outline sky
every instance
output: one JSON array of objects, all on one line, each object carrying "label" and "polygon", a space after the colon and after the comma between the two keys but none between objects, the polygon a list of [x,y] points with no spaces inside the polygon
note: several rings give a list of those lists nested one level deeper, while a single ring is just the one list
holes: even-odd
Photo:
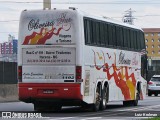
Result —
[{"label": "sky", "polygon": [[[74,7],[86,12],[100,16],[104,16],[112,18],[117,20],[122,21],[122,17],[124,16],[126,12],[124,12],[130,9],[130,8],[136,12],[133,12],[134,20],[134,25],[138,26],[142,28],[160,28],[160,12],[159,14],[160,8],[160,0],[51,0],[52,4],[51,7],[54,8],[61,9],[63,8]],[[19,22],[21,10],[22,11],[26,9],[29,10],[39,9],[43,9],[43,0],[0,0],[0,43],[9,41],[8,40],[8,36],[9,34],[13,36],[18,40],[18,36]]]}]

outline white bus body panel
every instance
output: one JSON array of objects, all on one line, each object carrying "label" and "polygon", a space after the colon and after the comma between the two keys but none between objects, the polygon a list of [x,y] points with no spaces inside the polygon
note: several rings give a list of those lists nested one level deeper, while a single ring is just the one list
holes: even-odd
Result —
[{"label": "white bus body panel", "polygon": [[[22,77],[22,82],[53,82],[53,79],[55,79],[59,78],[61,83],[63,77],[63,80],[67,78],[73,78],[75,83],[75,67],[78,62],[79,64],[79,59],[75,58],[79,57],[78,50],[80,48],[76,48],[76,41],[79,41],[77,36],[79,35],[76,33],[80,31],[76,28],[77,20],[77,13],[70,10],[66,11],[61,10],[57,11],[51,10],[38,10],[36,11],[23,11],[21,15],[20,26],[19,40],[18,59],[18,64],[19,66],[23,66]],[[38,76],[34,76],[33,78],[34,73],[36,75],[36,73],[40,75],[41,80],[37,80]],[[57,70],[56,74],[52,72],[56,69],[58,69]],[[70,72],[67,71],[70,70]],[[28,78],[30,79],[25,79]],[[31,80],[34,79],[33,81]],[[59,81],[54,81],[57,82]]]},{"label": "white bus body panel", "polygon": [[[94,103],[95,99],[95,93],[96,87],[98,82],[104,83],[104,81],[107,81],[109,85],[109,101],[128,100],[135,99],[135,85],[138,80],[142,81],[143,87],[143,94],[145,90],[145,80],[141,76],[140,71],[141,61],[141,57],[140,53],[116,49],[106,48],[101,47],[89,46],[85,45],[83,18],[84,16],[90,17],[83,13],[76,10],[38,10],[36,11],[26,11],[22,12],[21,16],[20,25],[19,42],[18,55],[18,65],[22,67],[22,82],[27,83],[62,83],[69,78],[70,80],[74,80],[73,83],[75,83],[76,78],[75,67],[78,66],[82,66],[82,76],[83,82],[79,84],[81,84],[81,92],[84,102],[89,103]],[[107,21],[101,17],[96,19]],[[90,16],[92,18],[96,18],[97,17]],[[66,53],[64,54],[57,54],[59,53]],[[109,19],[108,22],[112,22]],[[46,39],[40,39],[41,37]],[[132,77],[128,76],[132,75]]]},{"label": "white bus body panel", "polygon": [[[89,98],[93,100],[94,96],[94,92],[93,92],[96,87],[97,83],[98,80],[103,81],[108,81],[109,85],[109,101],[126,100],[133,99],[134,101],[135,97],[136,85],[138,80],[139,80],[143,81],[140,73],[141,59],[141,54],[137,52],[121,50],[106,48],[94,47],[90,46],[86,46],[85,49],[85,59],[85,73],[89,75],[89,79],[86,79],[90,81],[89,89],[86,85],[84,88],[88,89],[88,91],[84,91],[84,95],[87,95],[83,98],[85,98],[87,102]],[[106,68],[109,68],[108,72],[104,70],[108,69]],[[122,74],[121,79],[119,74]]]}]

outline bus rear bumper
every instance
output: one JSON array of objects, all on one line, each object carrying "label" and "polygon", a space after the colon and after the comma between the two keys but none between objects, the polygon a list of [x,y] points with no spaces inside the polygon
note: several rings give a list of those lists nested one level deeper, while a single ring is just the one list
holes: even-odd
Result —
[{"label": "bus rear bumper", "polygon": [[51,84],[53,83],[19,83],[19,100],[26,102],[30,102],[33,103],[33,102],[42,100],[45,101],[51,101],[68,100],[76,100],[80,101],[82,100],[82,96],[80,90],[80,84],[72,83],[63,84],[57,83]]}]

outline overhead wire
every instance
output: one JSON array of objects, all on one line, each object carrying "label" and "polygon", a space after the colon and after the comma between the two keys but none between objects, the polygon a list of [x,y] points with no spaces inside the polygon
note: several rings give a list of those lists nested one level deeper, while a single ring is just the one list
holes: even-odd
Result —
[{"label": "overhead wire", "polygon": [[[157,17],[155,16],[159,17],[160,15],[150,15],[152,14],[148,15],[135,16],[133,17]],[[19,22],[19,20],[0,20],[0,23],[9,22]],[[110,17],[113,18],[122,18],[124,16],[118,17],[119,16],[115,17]]]},{"label": "overhead wire", "polygon": [[3,20],[1,21],[0,19],[0,22],[4,22],[2,23],[7,22],[19,22],[19,20]]},{"label": "overhead wire", "polygon": [[[111,2],[54,2],[54,3],[52,2],[51,4],[160,4],[160,2],[156,1],[155,2],[153,1],[115,1],[115,2],[113,1]],[[24,3],[29,4],[33,3],[31,4],[40,4],[44,2],[35,2],[31,1],[33,2],[18,1],[0,1],[0,3],[14,3],[19,4]],[[0,23],[6,23],[15,22],[19,22],[19,20],[0,20]],[[137,17],[148,17],[152,16],[150,17],[156,16],[154,17],[159,16],[160,16],[160,15],[145,15],[143,16],[134,16]],[[122,18],[123,16],[121,17],[110,17],[113,18]],[[0,32],[1,33],[9,33],[7,32]],[[17,33],[19,32],[14,32]]]},{"label": "overhead wire", "polygon": [[[51,4],[160,4],[160,2],[156,1],[114,1],[116,2],[113,1],[111,2],[53,2],[55,3],[52,2]],[[37,4],[41,3],[40,4],[44,2],[32,2],[34,1],[30,2],[18,1],[0,1],[0,3],[28,3],[26,4],[35,3],[39,3]]]}]

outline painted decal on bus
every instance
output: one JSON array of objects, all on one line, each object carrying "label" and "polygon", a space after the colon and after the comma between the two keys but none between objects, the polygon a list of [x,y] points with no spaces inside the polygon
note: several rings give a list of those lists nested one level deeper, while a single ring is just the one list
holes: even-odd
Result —
[{"label": "painted decal on bus", "polygon": [[52,28],[53,29],[49,30],[46,28],[41,28],[40,32],[39,33],[35,32],[34,32],[30,35],[26,36],[24,41],[23,44],[23,45],[34,44],[45,44],[48,39],[49,39],[54,35],[59,35],[59,34],[62,29],[62,27],[60,27],[55,33],[56,28],[52,27]]},{"label": "painted decal on bus", "polygon": [[[122,51],[120,52],[119,56],[120,56],[118,60],[119,60],[120,63],[118,64],[123,64],[123,66],[118,66],[117,68],[116,63],[116,53],[114,53],[114,56],[109,55],[109,53],[107,53],[105,54],[102,50],[101,53],[97,52],[96,53],[93,49],[94,57],[94,63],[97,70],[101,70],[102,69],[106,74],[108,80],[114,79],[115,83],[120,89],[123,95],[125,100],[133,100],[135,99],[136,85],[136,81],[135,74],[132,70],[129,75],[129,72],[131,68],[132,67],[125,66],[127,65],[134,64],[138,64],[136,58],[134,60],[130,60],[128,57],[126,60],[125,55]],[[113,56],[115,59],[113,60],[115,60],[113,64],[110,67],[109,65],[106,61],[106,58],[107,56],[109,61]],[[98,60],[103,60],[104,62],[105,63],[101,66],[98,66],[97,63],[99,61],[95,61],[97,60],[98,57]],[[143,95],[141,90],[140,97],[140,99],[143,99]],[[138,69],[134,69],[134,71],[140,70]],[[112,73],[111,70],[111,69],[113,69]],[[132,61],[134,62],[131,62]]]},{"label": "painted decal on bus", "polygon": [[[28,25],[27,30],[28,35],[25,35],[25,37],[22,44],[25,45],[33,45],[37,44],[38,45],[43,44],[41,45],[48,44],[53,44],[53,41],[56,43],[54,44],[65,44],[73,42],[71,33],[67,32],[66,34],[64,31],[70,31],[71,28],[72,18],[69,17],[71,16],[67,16],[67,12],[63,13],[62,13],[57,16],[55,15],[56,18],[55,19],[53,18],[49,20],[44,20],[45,18],[40,19],[36,18],[32,18],[32,19],[28,21]],[[48,43],[49,40],[52,40],[52,42],[50,42]],[[54,36],[54,40],[53,39]]]}]

